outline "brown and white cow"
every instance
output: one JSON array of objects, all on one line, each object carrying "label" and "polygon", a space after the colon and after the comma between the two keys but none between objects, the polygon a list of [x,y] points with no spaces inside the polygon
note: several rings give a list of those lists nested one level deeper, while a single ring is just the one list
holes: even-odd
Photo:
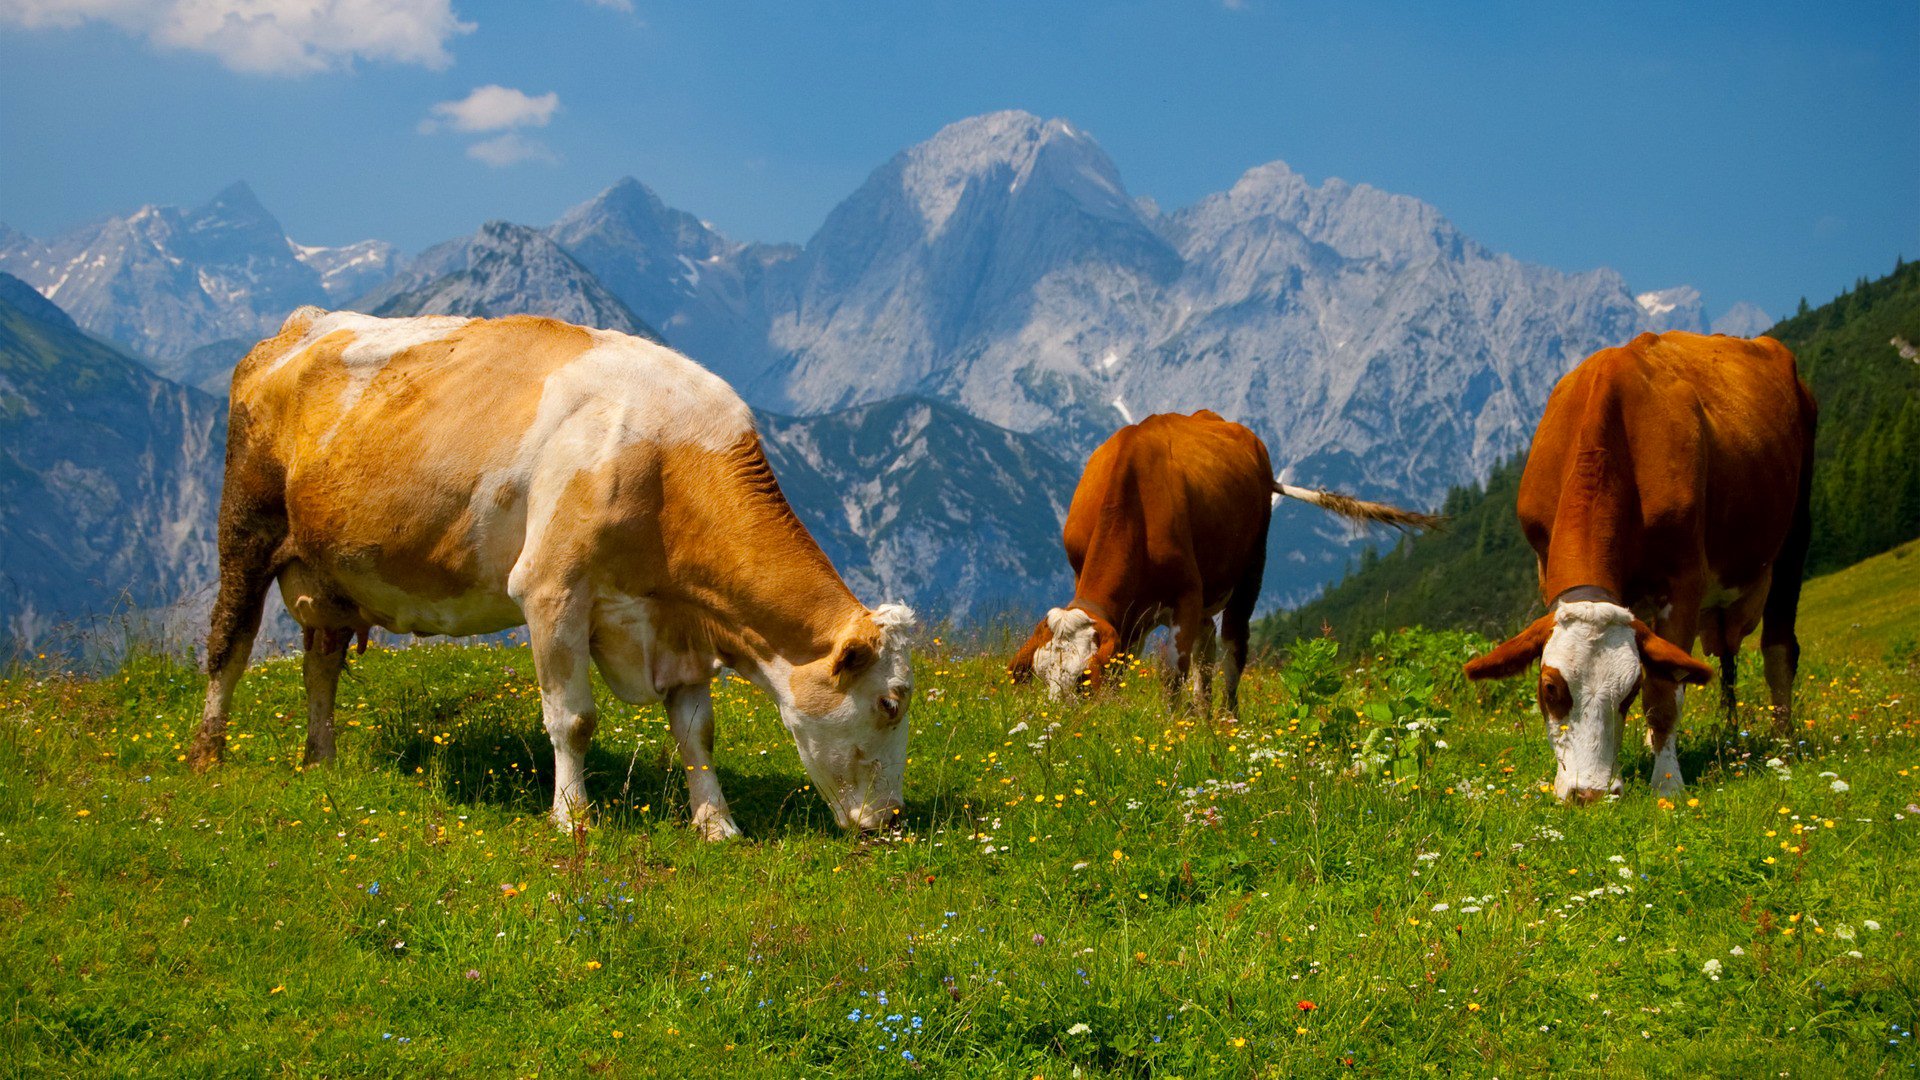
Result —
[{"label": "brown and white cow", "polygon": [[1809,497],[1817,409],[1789,351],[1777,341],[1669,332],[1596,353],[1563,378],[1552,392],[1530,450],[1518,499],[1518,516],[1537,557],[1545,615],[1512,639],[1465,666],[1472,679],[1504,678],[1541,661],[1538,698],[1557,758],[1556,795],[1585,801],[1621,791],[1617,762],[1625,714],[1638,691],[1644,699],[1654,792],[1671,795],[1684,787],[1673,738],[1686,684],[1708,682],[1712,670],[1690,654],[1696,639],[1721,660],[1725,704],[1731,709],[1737,651],[1743,639],[1763,620],[1762,653],[1778,729],[1790,723],[1791,688],[1799,652],[1793,626],[1810,532]]},{"label": "brown and white cow", "polygon": [[764,457],[748,408],[722,380],[679,354],[643,339],[531,317],[383,319],[305,307],[245,358],[234,375],[226,478],[219,519],[220,583],[208,643],[209,692],[191,760],[204,769],[222,756],[231,695],[247,663],[268,588],[277,580],[288,608],[305,630],[309,765],[333,757],[333,696],[351,638],[373,627],[423,634],[483,634],[526,623],[555,759],[554,819],[564,826],[580,819],[589,804],[582,769],[596,721],[589,661],[623,701],[664,702],[688,777],[693,825],[711,839],[738,835],[713,768],[710,680],[728,665],[772,695],[808,772],[843,828],[877,828],[900,813],[911,685],[908,609],[892,604],[869,610],[856,600],[788,505]]},{"label": "brown and white cow", "polygon": [[1076,489],[1063,530],[1063,543],[1076,576],[1075,597],[1066,607],[1050,609],[1008,667],[1015,680],[1024,681],[1037,673],[1056,699],[1101,684],[1107,664],[1118,652],[1133,652],[1154,628],[1169,624],[1174,630],[1176,665],[1168,686],[1176,701],[1190,673],[1201,708],[1211,705],[1210,664],[1216,614],[1225,646],[1224,693],[1226,711],[1236,713],[1238,681],[1246,659],[1250,619],[1262,582],[1271,512],[1281,496],[1297,498],[1354,520],[1432,528],[1437,518],[1328,492],[1277,483],[1263,442],[1248,429],[1205,409],[1191,415],[1157,414],[1121,429],[1094,451]]}]

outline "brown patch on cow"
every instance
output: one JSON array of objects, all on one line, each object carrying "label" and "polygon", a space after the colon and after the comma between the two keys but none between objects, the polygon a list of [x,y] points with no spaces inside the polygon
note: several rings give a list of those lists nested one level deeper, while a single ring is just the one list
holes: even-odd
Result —
[{"label": "brown patch on cow", "polygon": [[1550,665],[1543,665],[1540,669],[1540,677],[1538,689],[1538,703],[1544,715],[1555,722],[1562,720],[1570,713],[1572,702],[1570,689],[1564,676],[1558,669]]}]

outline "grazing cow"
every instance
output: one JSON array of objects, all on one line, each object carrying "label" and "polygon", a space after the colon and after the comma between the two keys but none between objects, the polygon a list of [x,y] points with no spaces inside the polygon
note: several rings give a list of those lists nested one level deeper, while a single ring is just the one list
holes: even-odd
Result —
[{"label": "grazing cow", "polygon": [[738,835],[713,769],[711,679],[726,664],[773,696],[810,776],[843,828],[878,828],[900,813],[911,677],[907,637],[913,614],[897,604],[869,610],[854,598],[789,506],[765,460],[748,408],[719,377],[652,341],[533,317],[383,319],[304,307],[242,361],[234,376],[225,487],[219,517],[220,584],[208,642],[209,694],[190,760],[203,770],[222,756],[231,695],[247,663],[267,591],[274,581],[305,634],[309,765],[333,757],[332,701],[350,639],[374,626],[421,634],[484,634],[526,623],[555,761],[554,820],[568,827],[588,806],[582,767],[597,722],[588,659],[619,698],[636,704],[663,700],[687,775],[694,827],[711,839]]},{"label": "grazing cow", "polygon": [[1624,717],[1637,691],[1644,699],[1654,792],[1669,796],[1684,787],[1673,738],[1686,684],[1708,682],[1712,670],[1691,655],[1696,638],[1721,661],[1725,705],[1731,710],[1737,651],[1743,639],[1763,620],[1762,654],[1778,729],[1790,723],[1791,689],[1799,652],[1793,626],[1810,533],[1809,504],[1816,408],[1788,350],[1777,341],[1669,332],[1596,353],[1563,378],[1552,392],[1532,444],[1518,497],[1518,517],[1537,555],[1542,597],[1550,610],[1520,634],[1464,667],[1471,679],[1509,677],[1540,661],[1538,699],[1557,758],[1556,795],[1586,801],[1622,790],[1616,771]]},{"label": "grazing cow", "polygon": [[1114,654],[1133,651],[1156,626],[1172,625],[1178,661],[1168,686],[1176,701],[1190,672],[1201,708],[1209,707],[1213,617],[1219,614],[1225,647],[1224,693],[1227,712],[1237,713],[1237,687],[1246,657],[1250,618],[1261,587],[1271,512],[1281,496],[1297,498],[1354,520],[1431,528],[1438,519],[1333,493],[1276,483],[1264,443],[1248,429],[1204,409],[1191,415],[1159,414],[1120,429],[1093,453],[1076,489],[1063,531],[1063,543],[1076,576],[1074,599],[1065,607],[1050,609],[1008,667],[1015,680],[1024,681],[1037,672],[1055,699],[1067,697],[1078,687],[1097,688]]}]

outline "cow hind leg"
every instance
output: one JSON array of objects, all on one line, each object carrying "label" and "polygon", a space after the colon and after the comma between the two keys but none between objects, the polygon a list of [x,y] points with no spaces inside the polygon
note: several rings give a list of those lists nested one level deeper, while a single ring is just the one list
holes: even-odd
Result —
[{"label": "cow hind leg", "polygon": [[679,748],[687,779],[692,826],[703,838],[713,841],[725,840],[742,835],[733,819],[713,767],[713,715],[710,683],[676,688],[669,692],[666,703],[671,731]]},{"label": "cow hind leg", "polygon": [[311,768],[331,761],[335,756],[334,712],[338,680],[346,665],[349,645],[354,632],[344,629],[319,628],[306,630],[303,664],[303,677],[308,700],[308,728],[302,768]]},{"label": "cow hind leg", "polygon": [[1812,470],[1811,437],[1802,468],[1800,489],[1793,523],[1773,567],[1762,617],[1761,650],[1773,713],[1774,733],[1783,735],[1792,728],[1792,689],[1801,652],[1796,632],[1797,608],[1805,573],[1805,564],[1811,538],[1810,493]]},{"label": "cow hind leg", "polygon": [[590,807],[585,782],[585,761],[598,722],[592,691],[588,598],[583,587],[555,587],[532,590],[521,602],[528,620],[529,636],[539,684],[544,724],[554,748],[554,793],[551,816],[556,825],[565,830],[585,821]]},{"label": "cow hind leg", "polygon": [[284,520],[251,523],[251,528],[223,515],[219,538],[220,572],[218,589],[211,614],[206,659],[209,681],[201,720],[187,758],[194,771],[203,771],[219,763],[225,755],[232,696],[246,668],[262,618],[266,595],[274,579],[276,556],[285,532]]},{"label": "cow hind leg", "polygon": [[1228,717],[1238,718],[1238,687],[1246,664],[1250,640],[1250,620],[1262,586],[1265,556],[1265,537],[1256,549],[1255,559],[1235,587],[1227,602],[1221,618],[1221,658],[1224,708]]}]

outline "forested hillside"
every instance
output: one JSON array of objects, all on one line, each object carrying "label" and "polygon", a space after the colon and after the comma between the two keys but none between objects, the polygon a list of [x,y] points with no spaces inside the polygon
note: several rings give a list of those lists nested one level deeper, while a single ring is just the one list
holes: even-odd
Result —
[{"label": "forested hillside", "polygon": [[[1912,354],[1920,343],[1920,265],[1902,263],[1883,279],[1862,282],[1827,305],[1797,313],[1768,332],[1792,348],[1821,408],[1814,490],[1815,537],[1808,573],[1829,573],[1920,535],[1920,364]],[[1291,612],[1276,613],[1256,627],[1256,642],[1270,648],[1329,629],[1343,642],[1364,642],[1374,631],[1416,625],[1502,632],[1539,608],[1533,555],[1520,533],[1513,509],[1525,455],[1494,469],[1485,486],[1456,488],[1445,503],[1451,526],[1443,532],[1403,541],[1384,556],[1369,551],[1348,576],[1317,599]]]}]

